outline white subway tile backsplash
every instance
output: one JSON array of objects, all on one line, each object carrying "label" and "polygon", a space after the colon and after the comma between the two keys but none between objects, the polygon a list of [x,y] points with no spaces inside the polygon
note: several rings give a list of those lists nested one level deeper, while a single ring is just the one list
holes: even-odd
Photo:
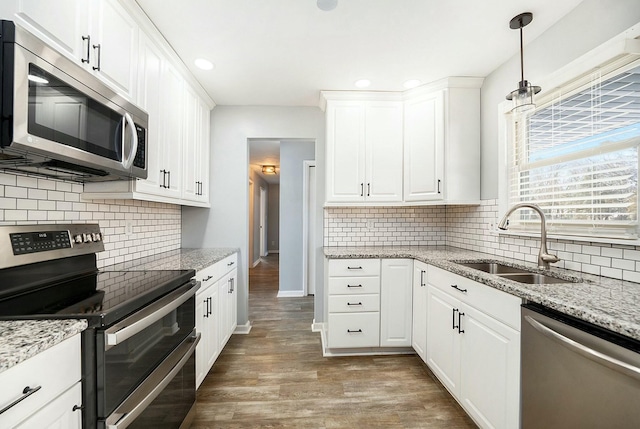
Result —
[{"label": "white subway tile backsplash", "polygon": [[[495,223],[500,217],[497,200],[483,200],[479,206],[437,206],[402,208],[384,207],[370,208],[325,208],[324,246],[435,245],[446,245],[478,251],[499,256],[510,257],[536,263],[539,250],[539,239],[514,235],[501,235],[497,232]],[[548,246],[551,252],[557,254],[562,260],[555,266],[614,278],[640,282],[640,246],[628,245],[591,243],[567,240],[548,239]],[[373,229],[368,231],[363,219],[373,221]],[[359,223],[351,228],[351,223]]]},{"label": "white subway tile backsplash", "polygon": [[[99,223],[105,238],[105,251],[97,254],[99,267],[180,248],[181,242],[181,207],[177,205],[130,200],[113,200],[85,201],[80,198],[84,187],[80,184],[61,182],[44,179],[0,173],[0,224],[9,225],[16,224],[59,223],[64,222]],[[128,222],[132,222],[132,234],[128,235],[124,232]]]}]

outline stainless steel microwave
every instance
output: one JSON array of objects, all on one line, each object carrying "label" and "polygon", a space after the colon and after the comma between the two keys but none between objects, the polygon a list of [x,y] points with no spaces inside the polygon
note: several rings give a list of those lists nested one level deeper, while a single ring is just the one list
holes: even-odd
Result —
[{"label": "stainless steel microwave", "polygon": [[83,182],[107,181],[147,177],[147,142],[148,114],[109,88],[92,73],[73,61],[63,56],[33,35],[10,21],[2,20],[0,24],[0,170],[17,173]]}]

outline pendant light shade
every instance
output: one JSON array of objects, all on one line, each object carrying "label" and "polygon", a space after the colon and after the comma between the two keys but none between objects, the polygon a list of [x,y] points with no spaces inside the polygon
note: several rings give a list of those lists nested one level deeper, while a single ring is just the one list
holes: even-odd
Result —
[{"label": "pendant light shade", "polygon": [[511,92],[506,97],[505,99],[513,101],[512,112],[517,113],[525,112],[535,108],[534,96],[541,91],[541,87],[532,85],[531,83],[524,79],[524,71],[523,58],[524,54],[523,45],[523,28],[533,21],[533,15],[529,12],[521,13],[510,20],[510,29],[519,29],[520,33],[520,55],[521,79],[518,85],[518,88]]}]

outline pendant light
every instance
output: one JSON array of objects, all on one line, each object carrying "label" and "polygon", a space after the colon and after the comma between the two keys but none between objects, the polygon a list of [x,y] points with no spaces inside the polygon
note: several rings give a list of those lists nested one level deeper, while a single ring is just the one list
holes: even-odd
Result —
[{"label": "pendant light", "polygon": [[523,50],[523,28],[533,21],[533,14],[529,12],[525,12],[518,15],[511,19],[510,24],[511,29],[520,29],[520,54],[521,80],[518,85],[517,89],[509,93],[506,97],[507,100],[512,100],[513,102],[512,112],[517,113],[525,112],[535,108],[534,95],[541,91],[541,87],[532,85],[531,83],[524,79]]}]

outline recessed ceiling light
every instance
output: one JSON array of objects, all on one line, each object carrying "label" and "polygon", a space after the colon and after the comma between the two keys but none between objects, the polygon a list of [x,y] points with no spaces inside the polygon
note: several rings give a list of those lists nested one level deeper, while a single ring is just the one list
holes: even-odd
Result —
[{"label": "recessed ceiling light", "polygon": [[202,58],[197,58],[194,62],[197,67],[203,70],[210,70],[214,68],[214,64],[211,62],[207,60]]},{"label": "recessed ceiling light", "polygon": [[414,88],[421,85],[422,83],[423,82],[417,79],[411,79],[404,82],[404,87],[408,89]]},{"label": "recessed ceiling light", "polygon": [[317,7],[322,10],[325,11],[330,11],[336,8],[338,1],[339,0],[317,0]]},{"label": "recessed ceiling light", "polygon": [[359,88],[365,88],[370,86],[371,85],[371,81],[368,79],[360,79],[355,82],[354,85]]}]

